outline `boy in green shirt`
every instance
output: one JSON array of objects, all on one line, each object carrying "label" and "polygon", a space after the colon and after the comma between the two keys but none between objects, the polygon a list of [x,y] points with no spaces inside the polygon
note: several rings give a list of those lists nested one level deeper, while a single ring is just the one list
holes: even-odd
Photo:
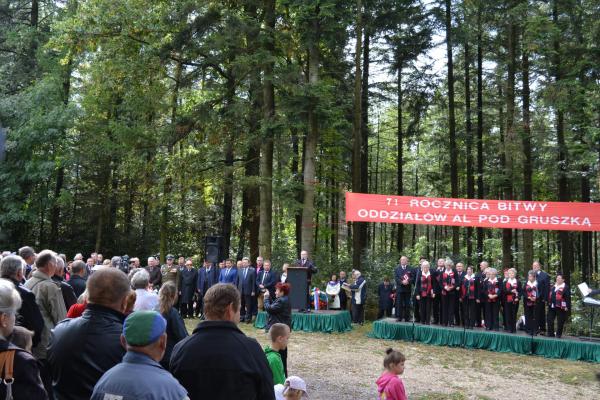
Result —
[{"label": "boy in green shirt", "polygon": [[290,333],[290,329],[287,325],[280,323],[275,323],[270,328],[268,333],[271,341],[271,345],[265,347],[265,354],[273,375],[273,379],[274,385],[279,384],[284,384],[286,377],[285,378],[283,363],[279,351],[287,348]]}]

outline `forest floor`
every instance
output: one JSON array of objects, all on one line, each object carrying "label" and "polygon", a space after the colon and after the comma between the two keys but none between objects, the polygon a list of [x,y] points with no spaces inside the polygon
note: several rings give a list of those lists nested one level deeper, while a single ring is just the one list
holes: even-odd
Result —
[{"label": "forest floor", "polygon": [[[311,400],[364,400],[377,398],[375,382],[381,373],[384,350],[391,346],[400,351],[406,356],[405,371],[402,377],[410,400],[512,399],[590,399],[597,398],[600,388],[595,376],[600,370],[600,364],[547,359],[542,357],[492,352],[488,351],[433,346],[424,344],[374,339],[366,337],[373,325],[369,323],[362,326],[354,326],[352,333],[332,334],[293,332],[289,342],[288,369],[290,374],[302,377],[307,383]],[[257,339],[263,347],[268,343],[265,332],[245,324],[239,324],[240,328],[249,336]],[[185,320],[190,334],[199,320]]]}]

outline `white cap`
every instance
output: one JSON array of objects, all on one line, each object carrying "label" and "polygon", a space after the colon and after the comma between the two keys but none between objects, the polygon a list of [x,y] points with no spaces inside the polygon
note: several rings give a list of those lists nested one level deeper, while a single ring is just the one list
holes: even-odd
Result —
[{"label": "white cap", "polygon": [[305,381],[301,378],[297,376],[291,376],[286,379],[286,380],[284,384],[285,388],[283,394],[285,395],[289,388],[303,391],[302,399],[308,399],[307,389]]}]

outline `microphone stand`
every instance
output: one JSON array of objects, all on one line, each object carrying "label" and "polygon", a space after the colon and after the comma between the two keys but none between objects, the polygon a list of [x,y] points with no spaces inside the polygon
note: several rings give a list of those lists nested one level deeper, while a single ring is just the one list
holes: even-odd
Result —
[{"label": "microphone stand", "polygon": [[[412,323],[412,335],[411,342],[414,342],[415,326],[415,315],[414,310],[413,308]],[[415,281],[414,288],[412,292],[411,301],[412,302],[416,295],[416,286],[417,288],[416,281],[416,275],[415,277]]]}]

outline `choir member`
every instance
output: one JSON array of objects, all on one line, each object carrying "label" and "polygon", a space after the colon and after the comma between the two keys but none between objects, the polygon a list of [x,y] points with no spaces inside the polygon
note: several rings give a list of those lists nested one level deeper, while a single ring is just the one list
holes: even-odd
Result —
[{"label": "choir member", "polygon": [[538,284],[536,280],[536,274],[534,270],[530,270],[528,274],[528,279],[524,289],[524,311],[526,327],[526,330],[529,335],[533,335],[537,330],[537,322],[535,318],[535,311],[536,305],[538,301]]},{"label": "choir member", "polygon": [[[481,261],[479,265],[479,271],[475,274],[475,278],[477,281],[477,285],[479,288],[483,287],[483,284],[486,278],[485,271],[489,266],[488,261]],[[482,322],[484,318],[484,308],[485,300],[481,300],[476,303],[476,316],[475,327],[482,327]],[[481,297],[482,292],[480,289],[480,295]]]},{"label": "choir member", "polygon": [[482,289],[486,295],[485,312],[485,321],[486,329],[497,331],[499,330],[498,317],[499,317],[500,285],[496,276],[497,274],[497,270],[493,268],[488,268],[488,277]]},{"label": "choir member", "polygon": [[511,333],[516,333],[516,310],[518,309],[519,301],[521,295],[522,289],[520,281],[516,277],[516,269],[510,268],[507,272],[508,277],[502,284],[502,293],[504,317],[504,323],[505,329]]},{"label": "choir member", "polygon": [[392,303],[393,287],[390,280],[387,276],[383,278],[383,282],[379,284],[378,289],[378,293],[379,301],[378,306],[379,306],[377,319],[380,319],[384,317],[391,317],[392,315],[393,301]]},{"label": "choir member", "polygon": [[437,260],[437,268],[433,271],[431,271],[435,281],[434,284],[434,292],[435,296],[432,301],[432,308],[433,324],[440,324],[441,306],[441,290],[442,288],[440,283],[441,277],[445,268],[445,259],[441,258]]},{"label": "choir member", "polygon": [[441,293],[442,312],[441,321],[441,325],[446,326],[454,326],[454,309],[457,283],[456,278],[456,272],[454,269],[454,264],[452,260],[448,259],[445,262],[445,268],[441,275],[440,284],[442,288]]},{"label": "choir member", "polygon": [[536,304],[536,311],[535,315],[538,326],[537,329],[539,333],[543,334],[546,329],[546,321],[545,314],[546,304],[548,300],[549,293],[551,284],[549,275],[544,271],[542,269],[541,263],[538,261],[534,261],[532,265],[532,269],[536,272],[536,278],[538,290],[538,300]]},{"label": "choir member", "polygon": [[477,317],[476,312],[476,307],[479,302],[479,285],[478,281],[473,273],[473,266],[468,266],[465,276],[462,280],[460,301],[463,309],[463,322],[465,327],[472,329],[476,322]]},{"label": "choir member", "polygon": [[410,318],[410,307],[412,291],[411,287],[414,279],[413,270],[408,264],[408,259],[406,256],[402,256],[400,260],[400,265],[397,266],[395,270],[396,296],[396,316],[398,321],[404,321],[409,322]]},{"label": "choir member", "polygon": [[461,295],[460,290],[461,292],[461,285],[466,274],[464,269],[464,265],[461,261],[456,264],[456,281],[457,283],[456,288],[456,292],[454,310],[454,318],[456,326],[461,326],[461,324],[464,324],[464,319],[463,310],[460,304]]},{"label": "choir member", "polygon": [[[567,317],[567,314],[571,307],[571,301],[570,290],[568,286],[564,281],[564,278],[562,274],[557,274],[556,282],[550,290],[548,300],[548,328],[547,332],[549,337],[556,335],[557,338],[561,338],[565,321]],[[554,330],[554,321],[556,317],[557,322],[556,333]]]},{"label": "choir member", "polygon": [[436,296],[434,290],[434,284],[435,280],[430,270],[430,265],[428,261],[423,261],[421,264],[421,271],[416,282],[416,299],[418,300],[420,309],[420,322],[427,325],[430,325],[432,301]]}]

